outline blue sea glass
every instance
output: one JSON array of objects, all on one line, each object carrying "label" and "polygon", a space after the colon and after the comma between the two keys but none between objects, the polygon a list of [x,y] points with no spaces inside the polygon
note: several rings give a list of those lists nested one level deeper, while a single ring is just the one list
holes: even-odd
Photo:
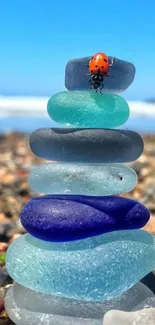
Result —
[{"label": "blue sea glass", "polygon": [[103,325],[103,316],[108,310],[115,309],[129,311],[138,304],[142,303],[143,300],[149,299],[149,301],[155,298],[153,294],[146,286],[141,283],[138,283],[119,297],[115,299],[102,302],[90,302],[64,298],[41,293],[32,290],[24,287],[16,283],[7,292],[5,299],[5,308],[7,313],[14,323],[18,325],[41,325],[45,324],[52,325],[69,325],[86,325],[84,324],[90,325],[94,322],[99,325]]},{"label": "blue sea glass", "polygon": [[57,196],[48,195],[35,198],[29,201],[22,210],[20,217],[22,223],[25,229],[32,235],[43,240],[50,241],[70,241],[89,237],[112,231],[127,229],[141,228],[148,222],[150,214],[146,207],[136,201],[121,197],[113,196],[96,197],[59,195]]},{"label": "blue sea glass", "polygon": [[30,186],[34,191],[47,194],[73,194],[98,196],[109,195],[117,194],[130,191],[136,186],[137,182],[137,176],[135,172],[130,168],[126,166],[119,164],[105,164],[101,165],[97,164],[92,165],[59,163],[49,163],[43,164],[32,169],[28,181]]},{"label": "blue sea glass", "polygon": [[154,237],[150,234],[141,230],[125,230],[106,234],[82,240],[62,243],[45,242],[35,238],[28,234],[23,235],[10,245],[7,252],[6,265],[9,275],[18,283],[30,289],[63,297],[91,301],[102,301],[115,298],[130,288],[152,270],[155,266],[155,246]]},{"label": "blue sea glass", "polygon": [[119,95],[106,93],[102,94],[90,91],[72,91],[70,92],[66,91],[64,92],[58,93],[52,96],[48,102],[47,109],[48,113],[52,120],[58,123],[65,124],[81,128],[114,128],[122,125],[128,120],[129,116],[129,108],[127,102],[121,97]]},{"label": "blue sea glass", "polygon": [[[130,85],[133,81],[135,76],[135,67],[132,63],[116,58],[115,59],[114,63],[110,68],[109,74],[113,77],[110,78],[105,76],[104,81],[104,87],[103,91],[107,92],[109,91],[115,93],[121,92],[126,90]],[[70,60],[67,64],[65,70],[65,85],[68,90],[81,90],[79,89],[85,90],[90,88],[90,82],[89,84],[90,76],[88,76],[88,66],[90,59],[91,61],[92,56],[88,56],[90,57],[84,57]],[[112,57],[109,57],[110,62]]]}]

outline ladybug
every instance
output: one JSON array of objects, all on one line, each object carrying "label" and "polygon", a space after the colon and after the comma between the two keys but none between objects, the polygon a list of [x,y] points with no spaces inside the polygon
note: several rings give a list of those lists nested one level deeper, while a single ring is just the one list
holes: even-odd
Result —
[{"label": "ladybug", "polygon": [[91,88],[96,89],[96,93],[98,91],[102,92],[101,91],[104,87],[104,77],[113,77],[108,75],[109,70],[111,66],[112,66],[114,62],[114,58],[111,59],[111,62],[109,62],[108,56],[101,52],[99,52],[93,56],[89,62],[89,64],[87,65],[89,69],[89,73],[90,79],[89,81]]}]

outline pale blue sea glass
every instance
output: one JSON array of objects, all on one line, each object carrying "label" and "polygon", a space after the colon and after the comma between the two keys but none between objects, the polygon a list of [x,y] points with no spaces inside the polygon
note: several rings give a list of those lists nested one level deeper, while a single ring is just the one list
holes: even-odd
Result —
[{"label": "pale blue sea glass", "polygon": [[53,296],[48,294],[40,293],[24,287],[16,283],[7,292],[5,299],[5,308],[7,313],[14,323],[18,325],[66,325],[70,324],[73,325],[77,324],[82,325],[86,325],[89,321],[89,325],[103,325],[103,316],[108,310],[115,309],[127,311],[131,311],[133,307],[140,303],[145,299],[154,299],[155,297],[153,293],[146,286],[141,283],[138,283],[119,297],[115,299],[102,302],[90,302],[64,298]]},{"label": "pale blue sea glass", "polygon": [[120,231],[106,234],[78,241],[62,243],[45,242],[37,239],[28,234],[22,236],[11,244],[7,252],[6,263],[8,272],[13,279],[20,284],[33,290],[65,297],[91,301],[103,301],[107,299],[113,299],[131,287],[152,270],[155,266],[155,249],[154,238],[150,233],[140,230],[126,231]]},{"label": "pale blue sea glass", "polygon": [[137,176],[133,169],[123,165],[119,164],[96,164],[92,165],[60,163],[48,163],[46,164],[42,164],[32,169],[29,178],[29,184],[32,189],[37,192],[48,194],[71,194],[88,195],[97,196],[110,195],[117,194],[130,191],[136,186],[137,182]]}]

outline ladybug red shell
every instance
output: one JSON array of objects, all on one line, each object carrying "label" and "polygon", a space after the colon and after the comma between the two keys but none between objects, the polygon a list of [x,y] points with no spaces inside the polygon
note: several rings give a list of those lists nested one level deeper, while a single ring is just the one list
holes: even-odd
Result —
[{"label": "ladybug red shell", "polygon": [[91,58],[91,60],[89,62],[89,71],[91,75],[94,74],[100,73],[98,74],[102,75],[106,75],[108,73],[110,65],[109,62],[108,58],[104,53],[100,52],[96,54]]}]

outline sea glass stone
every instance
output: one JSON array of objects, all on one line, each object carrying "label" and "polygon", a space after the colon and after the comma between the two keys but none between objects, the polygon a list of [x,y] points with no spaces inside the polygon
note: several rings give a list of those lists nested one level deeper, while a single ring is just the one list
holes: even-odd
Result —
[{"label": "sea glass stone", "polygon": [[42,240],[59,242],[76,240],[99,235],[103,233],[119,230],[141,228],[148,222],[150,214],[147,208],[136,201],[121,197],[115,196],[94,197],[80,196],[58,195],[56,196],[48,195],[46,196],[36,197],[29,201],[24,207],[20,215],[21,222],[25,229],[32,235]]},{"label": "sea glass stone", "polygon": [[118,296],[130,288],[135,284],[155,267],[155,250],[154,237],[150,234],[141,230],[125,230],[106,234],[82,240],[60,243],[46,242],[33,237],[29,234],[22,235],[8,247],[6,261],[6,265],[9,275],[18,283],[33,290],[58,296],[80,300],[95,301],[102,301],[112,299]]},{"label": "sea glass stone", "polygon": [[119,164],[101,164],[103,165],[95,164],[91,165],[77,164],[46,163],[33,168],[29,176],[29,180],[28,181],[30,186],[34,191],[47,194],[73,194],[99,196],[105,195],[109,195],[131,191],[135,187],[137,183],[137,176],[133,169],[129,167]]},{"label": "sea glass stone", "polygon": [[155,296],[151,297],[149,297],[144,300],[141,301],[138,305],[134,306],[133,311],[136,311],[142,309],[151,308],[155,308]]},{"label": "sea glass stone", "polygon": [[[113,65],[110,69],[109,74],[113,77],[105,77],[104,82],[104,87],[103,91],[107,92],[109,91],[115,93],[121,92],[124,91],[130,86],[134,79],[135,75],[135,67],[132,63],[122,60],[115,58],[115,61]],[[86,57],[74,59],[68,62],[66,66],[65,73],[65,85],[68,90],[85,90],[90,88],[89,82],[88,69],[87,65],[92,57],[91,55],[90,57]],[[111,57],[109,57],[109,62],[111,59]]]},{"label": "sea glass stone", "polygon": [[107,313],[104,317],[103,324],[106,325],[154,325],[155,323],[155,308],[150,308],[146,309],[143,309],[138,311],[132,312],[125,312],[116,310],[112,310]]},{"label": "sea glass stone", "polygon": [[[14,289],[10,288],[7,293],[7,295],[5,299],[5,307],[9,317],[16,325],[47,325],[98,325],[102,325],[102,321],[99,319],[88,319],[90,318],[85,319],[80,317],[79,318],[72,316],[67,316],[55,314],[49,313],[51,314],[47,314],[44,312],[39,312],[41,311],[36,312],[32,310],[32,311],[26,308],[26,305],[23,309],[17,304],[15,298],[14,300],[13,290]],[[34,301],[33,304],[34,306]]]},{"label": "sea glass stone", "polygon": [[80,325],[87,324],[89,319],[90,323],[88,324],[92,324],[103,325],[103,317],[105,313],[111,309],[116,308],[120,310],[131,311],[133,307],[139,303],[144,299],[154,299],[153,295],[147,287],[140,283],[138,283],[119,297],[113,300],[97,303],[64,298],[53,296],[46,294],[36,292],[30,289],[24,287],[18,284],[14,284],[8,291],[5,298],[5,307],[8,314],[11,319],[18,325],[30,325],[28,324],[41,325],[45,324],[52,325],[58,325],[69,324],[74,325],[78,321]]},{"label": "sea glass stone", "polygon": [[129,108],[127,102],[121,97],[119,95],[106,93],[102,94],[90,91],[73,91],[69,92],[65,91],[56,94],[52,96],[48,102],[47,109],[48,113],[52,120],[58,123],[65,124],[75,127],[88,128],[112,128],[120,126],[124,124],[128,120],[129,116]]},{"label": "sea glass stone", "polygon": [[136,132],[127,130],[105,129],[96,129],[52,128],[40,128],[33,132],[30,137],[30,147],[32,151],[36,156],[49,160],[65,162],[96,163],[115,163],[130,162],[139,158],[142,154],[144,145],[142,137]]}]

